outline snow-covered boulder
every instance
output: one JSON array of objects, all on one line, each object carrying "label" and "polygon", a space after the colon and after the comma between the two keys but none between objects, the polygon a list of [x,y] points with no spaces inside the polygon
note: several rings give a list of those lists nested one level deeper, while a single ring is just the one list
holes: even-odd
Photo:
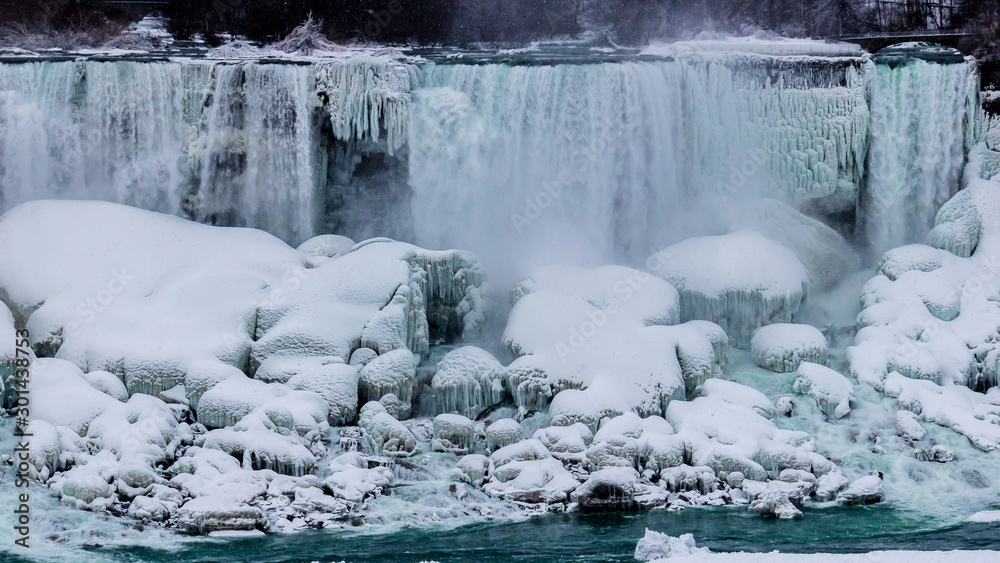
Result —
[{"label": "snow-covered boulder", "polygon": [[379,356],[366,364],[360,371],[360,402],[365,403],[372,401],[377,401],[385,395],[392,394],[402,403],[403,412],[401,417],[408,418],[413,394],[413,388],[417,362],[412,353],[406,349],[398,349]]},{"label": "snow-covered boulder", "polygon": [[216,449],[226,452],[241,462],[243,466],[254,470],[267,469],[284,475],[301,476],[313,471],[317,461],[307,445],[295,431],[291,412],[274,407],[261,406],[243,417],[236,425],[211,431],[205,434],[203,447],[207,449]]},{"label": "snow-covered boulder", "polygon": [[651,561],[670,558],[675,556],[680,557],[702,553],[709,553],[708,548],[700,548],[696,546],[693,535],[689,533],[676,537],[646,529],[644,537],[637,543],[634,558],[639,561]]},{"label": "snow-covered boulder", "polygon": [[636,485],[639,481],[639,473],[631,467],[607,467],[591,473],[586,481],[572,492],[570,496],[571,501],[577,503],[581,510],[626,510],[634,508],[635,504]]},{"label": "snow-covered boulder", "polygon": [[535,503],[553,503],[566,501],[568,494],[578,487],[579,483],[558,460],[551,458],[512,461],[494,470],[490,477],[490,481],[482,487],[488,494],[513,501]]},{"label": "snow-covered boulder", "polygon": [[454,414],[441,414],[434,418],[432,450],[460,454],[470,453],[475,444],[475,422],[463,416]]},{"label": "snow-covered boulder", "polygon": [[774,419],[776,415],[776,409],[772,402],[762,393],[750,387],[735,382],[713,378],[706,381],[702,388],[702,396],[718,399],[731,404],[750,408],[760,415],[768,419]]},{"label": "snow-covered boulder", "polygon": [[362,407],[359,424],[376,454],[392,457],[409,457],[418,452],[419,445],[416,439],[409,429],[387,412],[384,406],[377,402],[373,401]]},{"label": "snow-covered boulder", "polygon": [[177,512],[177,523],[180,528],[190,533],[207,534],[212,532],[236,530],[246,531],[264,527],[267,521],[262,511],[258,508],[249,505],[236,502],[222,496],[207,495],[191,499],[184,503]]},{"label": "snow-covered boulder", "polygon": [[854,398],[853,384],[843,375],[825,366],[809,362],[804,362],[799,365],[797,372],[797,377],[793,385],[794,392],[810,396],[815,400],[822,411],[829,417],[835,419],[843,418],[851,411],[850,403]]},{"label": "snow-covered boulder", "polygon": [[691,238],[657,252],[651,272],[670,282],[681,294],[681,319],[685,321],[699,319],[715,322],[725,329],[733,345],[743,348],[748,346],[754,330],[768,323],[792,321],[809,292],[809,274],[794,252],[754,231],[745,230],[725,235]]},{"label": "snow-covered boulder", "polygon": [[512,291],[516,301],[525,295],[542,291],[551,291],[575,297],[613,316],[628,317],[644,325],[676,325],[680,319],[679,297],[676,289],[667,282],[639,271],[620,266],[604,266],[592,269],[569,266],[553,266],[536,269],[526,276]]},{"label": "snow-covered boulder", "polygon": [[96,389],[88,382],[83,373],[77,366],[65,360],[45,358],[40,358],[31,363],[30,369],[29,390],[31,398],[31,412],[32,418],[48,422],[55,426],[65,426],[84,436],[91,422],[110,407],[122,403]]},{"label": "snow-covered boulder", "polygon": [[869,475],[858,479],[851,483],[849,487],[838,494],[836,498],[838,504],[845,505],[870,504],[883,501],[884,495],[884,487],[881,477],[874,475]]},{"label": "snow-covered boulder", "polygon": [[912,441],[919,441],[923,439],[926,434],[926,430],[922,426],[919,421],[917,414],[905,410],[901,410],[896,412],[895,423],[895,427],[898,434]]},{"label": "snow-covered boulder", "polygon": [[463,481],[477,487],[482,486],[490,472],[491,466],[490,458],[480,454],[471,454],[462,457],[457,465],[456,469],[459,480]]},{"label": "snow-covered boulder", "polygon": [[193,412],[197,412],[198,405],[201,398],[205,393],[219,383],[233,377],[243,381],[245,375],[241,370],[231,365],[226,364],[216,359],[195,361],[187,365],[183,386],[188,403]]},{"label": "snow-covered boulder", "polygon": [[[508,320],[504,340],[514,352],[522,355],[508,366],[504,377],[516,404],[528,411],[543,409],[552,398],[569,389],[582,389],[586,395],[567,395],[575,397],[560,406],[560,425],[583,420],[591,426],[602,416],[612,416],[631,411],[644,416],[661,415],[667,402],[685,396],[719,369],[711,337],[698,327],[661,325],[674,319],[669,307],[650,317],[650,311],[632,305],[650,300],[637,294],[630,300],[612,293],[600,301],[582,297],[576,287],[563,291],[547,287],[524,293],[517,301]],[[654,279],[648,274],[625,268],[621,282],[626,287]],[[668,305],[670,299],[662,298],[656,301]],[[534,286],[529,284],[521,288],[523,293]],[[589,275],[584,270],[581,279]]]},{"label": "snow-covered boulder", "polygon": [[197,411],[197,420],[209,428],[223,428],[234,425],[259,407],[267,407],[277,409],[285,409],[293,415],[293,428],[303,435],[311,431],[324,431],[328,426],[327,418],[330,408],[328,402],[316,393],[309,391],[295,391],[284,385],[275,383],[269,384],[243,377],[234,376],[217,384],[204,394],[199,401]]},{"label": "snow-covered boulder", "polygon": [[761,327],[754,332],[751,342],[751,351],[756,365],[774,372],[794,372],[802,362],[825,364],[828,344],[824,335],[814,327],[807,325],[780,323]]},{"label": "snow-covered boulder", "polygon": [[749,511],[764,516],[772,516],[782,519],[802,518],[802,512],[793,504],[789,498],[789,494],[784,490],[765,490],[761,495],[750,503]]},{"label": "snow-covered boulder", "polygon": [[577,423],[570,426],[552,426],[535,431],[532,437],[538,440],[552,456],[565,463],[583,463],[586,459],[586,451],[593,439],[593,433],[585,424]]},{"label": "snow-covered boulder", "polygon": [[437,370],[430,382],[437,412],[442,413],[455,413],[475,419],[486,409],[501,402],[505,393],[502,378],[504,368],[496,358],[488,352],[473,346],[465,346],[447,353],[437,365]]},{"label": "snow-covered boulder", "polygon": [[706,466],[694,467],[684,464],[668,467],[661,470],[659,475],[666,490],[672,492],[697,491],[703,494],[707,494],[717,489],[718,479],[713,469]]},{"label": "snow-covered boulder", "polygon": [[491,453],[496,450],[514,443],[523,439],[522,433],[520,425],[515,420],[508,418],[504,418],[494,422],[487,427],[485,435],[487,452]]},{"label": "snow-covered boulder", "polygon": [[387,467],[379,465],[373,467],[359,454],[354,452],[340,455],[329,463],[328,470],[330,474],[322,482],[324,489],[333,497],[355,503],[359,503],[368,498],[378,495],[393,482],[392,470]]},{"label": "snow-covered boulder", "polygon": [[526,461],[544,459],[553,457],[547,448],[538,439],[527,439],[499,449],[494,452],[489,456],[495,468],[499,468],[509,463],[517,461]]},{"label": "snow-covered boulder", "polygon": [[329,406],[328,420],[332,426],[342,426],[353,422],[357,415],[359,395],[358,393],[360,376],[357,367],[348,365],[337,357],[337,361],[307,367],[287,380],[287,386],[292,389],[302,391],[311,391],[317,394],[325,400]]},{"label": "snow-covered boulder", "polygon": [[115,375],[105,371],[96,371],[85,374],[84,377],[91,386],[120,402],[124,402],[128,400],[128,391],[122,381]]},{"label": "snow-covered boulder", "polygon": [[710,222],[719,223],[715,230],[732,233],[747,229],[753,230],[793,251],[806,267],[812,287],[820,291],[830,289],[840,281],[845,273],[856,271],[860,264],[859,258],[847,240],[836,231],[822,222],[806,215],[786,204],[775,199],[761,198],[735,200],[719,206],[714,206],[710,212],[704,214]]}]

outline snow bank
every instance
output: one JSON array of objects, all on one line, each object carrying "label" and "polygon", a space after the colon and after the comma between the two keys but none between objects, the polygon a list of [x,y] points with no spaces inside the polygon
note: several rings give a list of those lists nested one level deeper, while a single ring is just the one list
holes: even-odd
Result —
[{"label": "snow bank", "polygon": [[808,294],[809,278],[806,268],[792,251],[754,231],[742,231],[726,235],[691,238],[656,253],[652,273],[670,282],[680,291],[682,320],[700,319],[715,322],[724,328],[735,346],[746,348],[754,330],[766,324],[791,321]]},{"label": "snow bank", "polygon": [[802,362],[825,364],[827,352],[827,340],[819,330],[809,325],[779,323],[761,327],[754,332],[751,342],[751,350],[755,363],[759,366],[774,372],[794,372]]},{"label": "snow bank", "polygon": [[876,275],[864,287],[855,345],[846,351],[852,375],[894,398],[901,409],[911,411],[922,421],[937,423],[967,437],[975,447],[988,451],[1000,447],[999,426],[990,422],[1000,414],[986,392],[997,384],[998,351],[995,336],[1000,330],[1000,307],[994,297],[1000,290],[997,255],[1000,242],[1000,183],[981,179],[982,160],[972,155],[964,176],[966,187],[939,210],[936,226],[927,240],[938,248],[913,244],[886,252]]}]

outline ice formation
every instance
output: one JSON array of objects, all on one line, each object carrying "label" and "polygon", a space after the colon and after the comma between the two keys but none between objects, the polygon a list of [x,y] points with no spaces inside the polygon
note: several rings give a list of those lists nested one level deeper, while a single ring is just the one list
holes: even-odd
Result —
[{"label": "ice formation", "polygon": [[825,336],[816,328],[808,325],[784,323],[777,323],[758,328],[753,334],[750,347],[755,363],[759,366],[774,372],[794,372],[802,362],[825,364],[826,360],[828,344]]},{"label": "ice formation", "polygon": [[676,537],[646,529],[644,537],[640,539],[635,549],[634,558],[640,561],[650,561],[677,556],[685,556],[697,553],[708,553],[708,549],[696,547],[693,535],[689,533]]},{"label": "ice formation", "polygon": [[503,367],[498,360],[485,350],[472,346],[466,346],[450,352],[439,362],[431,383],[437,412],[445,413],[456,413],[475,419],[485,410],[501,402],[504,396],[504,388],[502,379]]},{"label": "ice formation", "polygon": [[747,230],[726,235],[692,238],[659,251],[651,264],[651,272],[671,283],[680,291],[682,320],[700,319],[715,322],[725,329],[733,345],[744,348],[748,346],[754,330],[766,324],[791,321],[809,292],[809,278],[805,267],[792,251],[754,231]]}]

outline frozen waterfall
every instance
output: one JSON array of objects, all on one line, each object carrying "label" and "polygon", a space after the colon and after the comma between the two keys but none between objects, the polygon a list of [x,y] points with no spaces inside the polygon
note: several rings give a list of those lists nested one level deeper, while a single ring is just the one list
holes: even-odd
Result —
[{"label": "frozen waterfall", "polygon": [[674,59],[544,65],[409,63],[381,56],[304,64],[194,60],[0,63],[0,213],[27,200],[46,198],[102,199],[180,215],[206,223],[261,227],[294,244],[320,232],[337,232],[359,239],[384,234],[430,247],[471,248],[494,270],[512,269],[514,276],[544,262],[641,262],[653,250],[692,235],[720,234],[712,223],[715,210],[731,201],[764,197],[780,200],[810,215],[857,223],[876,250],[921,239],[932,224],[935,210],[957,190],[964,154],[964,129],[978,82],[972,64],[883,64],[868,56],[832,58],[772,57],[733,53],[686,53]]},{"label": "frozen waterfall", "polygon": [[968,122],[969,108],[978,102],[978,80],[973,63],[942,64],[911,58],[902,65],[895,61],[877,63],[871,79],[871,146],[868,158],[869,167],[868,190],[861,204],[865,229],[876,258],[889,249],[913,242],[921,242],[933,226],[937,212],[958,190],[966,154],[966,131],[974,126]]}]

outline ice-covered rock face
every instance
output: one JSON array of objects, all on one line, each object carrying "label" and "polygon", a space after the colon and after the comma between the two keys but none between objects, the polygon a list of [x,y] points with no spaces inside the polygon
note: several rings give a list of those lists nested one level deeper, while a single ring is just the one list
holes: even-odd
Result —
[{"label": "ice-covered rock face", "polygon": [[802,362],[825,364],[827,353],[827,339],[817,328],[807,325],[779,323],[761,327],[754,332],[751,342],[751,352],[757,366],[776,372],[794,372]]},{"label": "ice-covered rock face", "polygon": [[431,388],[434,398],[436,411],[440,413],[455,413],[475,419],[486,409],[501,402],[505,393],[502,378],[504,369],[501,363],[488,352],[473,346],[465,346],[450,352],[442,358],[431,381]]},{"label": "ice-covered rock face", "polygon": [[791,321],[809,292],[809,274],[794,252],[754,231],[741,231],[726,235],[691,238],[659,251],[649,265],[652,273],[670,282],[680,292],[682,321],[700,319],[715,322],[725,329],[733,345],[747,348],[754,330],[766,324]]},{"label": "ice-covered rock face", "polygon": [[507,323],[504,340],[513,351],[521,356],[508,366],[505,375],[508,388],[517,405],[528,411],[544,408],[549,401],[568,390],[583,389],[582,394],[572,393],[556,403],[561,425],[581,421],[595,429],[600,418],[633,411],[643,415],[660,414],[671,399],[685,397],[719,369],[715,351],[719,347],[718,336],[712,337],[704,326],[664,326],[676,319],[676,293],[668,284],[646,273],[625,268],[579,269],[557,270],[552,267],[531,275],[515,290],[516,302]]},{"label": "ice-covered rock face", "polygon": [[[914,412],[921,421],[938,423],[967,437],[978,449],[991,450],[1000,447],[1000,425],[993,423],[1000,414],[994,401],[984,394],[998,383],[997,360],[1000,356],[996,343],[1000,328],[1000,307],[994,299],[1000,291],[1000,260],[1000,209],[996,203],[1000,193],[1000,183],[981,179],[984,147],[975,148],[963,178],[967,186],[938,213],[938,225],[927,239],[948,250],[912,245],[886,252],[877,275],[866,284],[861,297],[863,309],[858,318],[859,329],[853,346],[846,351],[852,373],[861,383],[867,383],[895,398],[899,408]],[[933,233],[950,233],[945,237]]]},{"label": "ice-covered rock face", "polygon": [[0,300],[0,406],[7,407],[7,389],[13,389],[12,383],[15,373],[16,345],[16,333],[14,319],[10,311],[4,303]]}]

